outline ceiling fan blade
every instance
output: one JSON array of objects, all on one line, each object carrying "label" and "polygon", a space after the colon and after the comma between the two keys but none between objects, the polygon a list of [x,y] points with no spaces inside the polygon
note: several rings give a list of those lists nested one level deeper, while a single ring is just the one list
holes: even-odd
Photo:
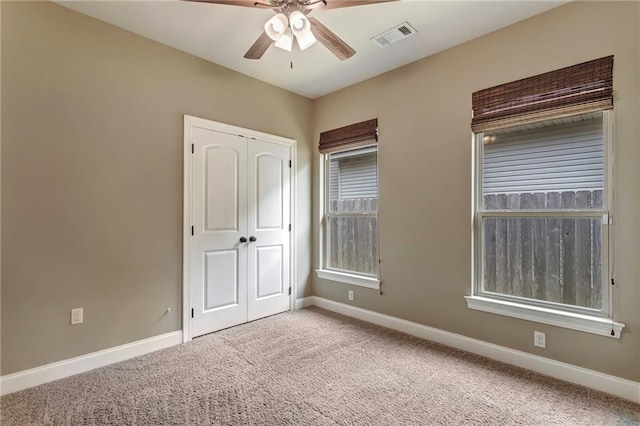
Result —
[{"label": "ceiling fan blade", "polygon": [[325,47],[341,60],[345,60],[354,55],[357,52],[341,39],[333,32],[313,17],[308,17],[313,33],[317,40],[321,42]]},{"label": "ceiling fan blade", "polygon": [[236,6],[253,7],[262,5],[264,6],[268,6],[271,4],[266,0],[182,0],[185,1],[216,4],[229,5]]},{"label": "ceiling fan blade", "polygon": [[268,48],[272,45],[273,41],[264,31],[249,49],[244,56],[244,58],[249,59],[260,59],[264,54]]},{"label": "ceiling fan blade", "polygon": [[387,3],[385,2],[399,1],[397,0],[325,0],[326,4],[323,9],[324,10],[342,8],[355,6],[359,6],[372,4]]}]

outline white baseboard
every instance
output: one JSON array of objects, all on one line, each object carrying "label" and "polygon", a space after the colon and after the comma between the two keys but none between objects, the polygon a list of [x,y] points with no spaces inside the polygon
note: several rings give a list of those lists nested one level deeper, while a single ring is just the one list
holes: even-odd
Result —
[{"label": "white baseboard", "polygon": [[0,395],[4,395],[87,371],[114,363],[122,361],[182,343],[182,331],[175,331],[115,347],[57,362],[4,376],[0,377]]},{"label": "white baseboard", "polygon": [[313,306],[313,296],[309,296],[311,297],[298,298],[295,302],[295,310],[297,310],[308,307]]},{"label": "white baseboard", "polygon": [[[315,296],[310,296],[296,300],[294,309],[315,306],[422,338],[483,356],[597,390],[640,403],[640,383],[508,348],[390,316]],[[182,331],[176,331],[115,347],[0,377],[0,396],[70,376],[182,343]]]},{"label": "white baseboard", "polygon": [[614,395],[640,404],[640,383],[565,363],[497,345],[390,316],[315,296],[311,296],[304,299],[305,304],[310,303],[315,306],[412,335],[421,338],[446,345],[540,373],[552,377]]}]

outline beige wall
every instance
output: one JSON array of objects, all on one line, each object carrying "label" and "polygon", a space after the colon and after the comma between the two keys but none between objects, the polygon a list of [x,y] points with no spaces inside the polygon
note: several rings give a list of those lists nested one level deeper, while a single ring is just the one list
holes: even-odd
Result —
[{"label": "beige wall", "polygon": [[[317,140],[319,132],[375,117],[379,117],[380,247],[382,262],[383,296],[376,291],[318,279],[314,280],[313,291],[315,295],[347,303],[347,288],[356,290],[353,305],[489,342],[633,380],[640,380],[640,270],[639,223],[640,211],[638,166],[640,162],[638,117],[639,113],[639,3],[575,2],[402,68],[319,99],[314,104],[314,135]],[[615,55],[614,85],[615,93],[616,177],[616,271],[615,318],[628,326],[619,340],[467,309],[464,297],[471,289],[471,134],[470,129],[471,93],[477,90],[611,54]],[[547,333],[547,349],[533,348],[533,330]],[[318,200],[317,169],[319,156],[315,153],[316,176],[314,200]],[[314,225],[318,223],[317,207],[314,207]]]},{"label": "beige wall", "polygon": [[[304,296],[310,269],[311,116],[313,104],[309,100],[50,3],[2,3],[2,265],[2,375],[168,332],[181,329],[182,187],[182,114],[186,114],[298,139],[298,296]],[[84,306],[85,324],[69,326],[70,308]],[[168,306],[173,313],[162,316]]]},{"label": "beige wall", "polygon": [[[298,139],[298,297],[311,294],[307,282],[311,270],[310,241],[317,247],[318,208],[310,209],[311,200],[318,200],[316,180],[311,198],[311,174],[317,178],[318,156],[314,149],[320,131],[375,117],[380,118],[380,234],[383,263],[383,293],[315,279],[312,294],[346,303],[347,287],[356,290],[355,305],[446,330],[634,380],[640,380],[640,279],[640,259],[639,134],[640,4],[634,3],[573,3],[313,102],[50,3],[1,3],[2,78],[2,153],[1,166],[2,242],[1,337],[2,375],[174,330],[180,330],[181,285],[182,115],[187,114]],[[622,340],[617,340],[470,310],[462,297],[470,292],[471,149],[469,123],[472,91],[609,54],[615,54],[617,181],[617,260],[616,319],[627,324]],[[85,307],[85,325],[70,327],[69,308]],[[547,350],[532,348],[532,330],[547,332]],[[167,306],[174,313],[162,317]],[[264,113],[277,109],[283,114]]]}]

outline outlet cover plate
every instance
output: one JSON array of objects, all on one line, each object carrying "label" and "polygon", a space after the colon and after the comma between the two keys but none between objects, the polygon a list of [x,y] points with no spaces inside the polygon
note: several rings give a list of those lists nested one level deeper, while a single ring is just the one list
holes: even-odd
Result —
[{"label": "outlet cover plate", "polygon": [[546,334],[542,332],[534,331],[534,346],[542,348],[546,348]]},{"label": "outlet cover plate", "polygon": [[71,325],[75,325],[83,323],[83,308],[75,308],[71,310]]}]

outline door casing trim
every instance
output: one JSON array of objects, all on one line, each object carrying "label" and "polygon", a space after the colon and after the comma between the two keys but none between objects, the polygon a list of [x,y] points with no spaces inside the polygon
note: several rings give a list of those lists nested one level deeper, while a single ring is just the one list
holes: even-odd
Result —
[{"label": "door casing trim", "polygon": [[189,261],[190,257],[191,217],[191,197],[192,183],[191,179],[192,171],[191,134],[192,128],[199,127],[218,132],[242,136],[251,139],[257,139],[268,142],[289,146],[291,150],[290,187],[290,217],[292,229],[290,233],[290,276],[291,294],[289,298],[289,310],[294,310],[297,291],[297,252],[296,248],[297,220],[297,205],[296,201],[297,189],[297,140],[252,130],[184,114],[183,141],[183,252],[182,267],[183,271],[182,278],[183,297],[182,310],[182,340],[184,344],[192,339],[191,321]]}]

